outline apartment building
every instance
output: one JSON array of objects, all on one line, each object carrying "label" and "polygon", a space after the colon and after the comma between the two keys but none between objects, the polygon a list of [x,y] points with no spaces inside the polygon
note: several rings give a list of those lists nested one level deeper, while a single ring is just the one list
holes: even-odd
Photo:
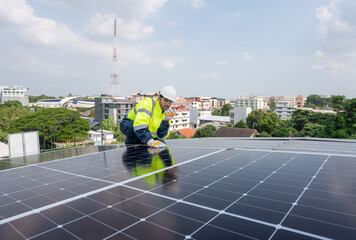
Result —
[{"label": "apartment building", "polygon": [[273,97],[275,102],[290,102],[288,103],[292,106],[296,105],[296,97],[286,96],[275,96]]},{"label": "apartment building", "polygon": [[278,101],[277,103],[276,101],[276,106],[275,113],[282,119],[287,119],[291,118],[293,112],[296,107],[295,105],[291,105],[289,101]]},{"label": "apartment building", "polygon": [[304,107],[305,101],[304,97],[302,95],[298,95],[295,100],[295,105],[300,108]]},{"label": "apartment building", "polygon": [[244,120],[242,121],[246,122],[246,119],[251,112],[252,112],[252,108],[250,107],[237,107],[230,111],[230,123],[234,124],[234,125],[241,120]]},{"label": "apartment building", "polygon": [[133,108],[135,104],[132,102],[127,101],[115,102],[114,103],[113,98],[103,97],[99,98],[95,98],[95,121],[100,122],[104,119],[108,119],[110,117],[108,116],[113,116],[117,124],[121,121],[128,112]]},{"label": "apartment building", "polygon": [[211,109],[216,108],[220,107],[219,106],[218,102],[219,103],[217,98],[215,97],[213,97],[209,99],[209,108]]},{"label": "apartment building", "polygon": [[0,104],[4,104],[7,101],[14,101],[16,100],[21,102],[23,106],[28,106],[29,104],[29,89],[19,85],[16,85],[11,88],[10,88],[6,86],[0,86]]},{"label": "apartment building", "polygon": [[266,109],[268,108],[267,104],[268,103],[264,101],[263,98],[253,97],[238,97],[236,100],[236,107],[250,107],[254,110],[255,109]]},{"label": "apartment building", "polygon": [[176,131],[181,129],[185,129],[190,127],[190,113],[188,108],[180,108],[176,109],[176,114],[174,118],[172,119],[169,131]]}]

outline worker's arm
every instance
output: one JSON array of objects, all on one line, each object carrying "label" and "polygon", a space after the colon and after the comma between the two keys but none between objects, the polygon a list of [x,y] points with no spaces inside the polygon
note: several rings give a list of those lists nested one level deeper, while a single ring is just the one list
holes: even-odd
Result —
[{"label": "worker's arm", "polygon": [[139,138],[142,143],[146,143],[149,140],[153,138],[148,129],[149,128],[145,128],[143,129],[142,129],[135,131],[136,136]]},{"label": "worker's arm", "polygon": [[158,128],[157,133],[158,138],[163,139],[167,137],[168,137],[169,133],[168,131],[170,126],[170,121],[168,120],[163,120],[161,123],[160,127]]},{"label": "worker's arm", "polygon": [[162,139],[167,138],[169,134],[169,130],[170,124],[172,120],[176,114],[176,109],[172,108],[171,108],[165,111],[165,117],[163,121],[162,121],[160,126],[157,132],[157,136]]}]

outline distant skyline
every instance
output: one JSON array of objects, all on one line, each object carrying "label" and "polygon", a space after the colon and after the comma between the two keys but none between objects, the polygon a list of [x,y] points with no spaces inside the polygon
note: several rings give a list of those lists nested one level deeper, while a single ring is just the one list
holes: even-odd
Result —
[{"label": "distant skyline", "polygon": [[165,85],[174,85],[179,95],[186,96],[210,96],[232,98],[239,96],[259,95],[272,96],[296,96],[300,94],[305,97],[311,94],[345,95],[349,98],[356,98],[356,1],[352,0],[271,0],[267,1],[249,0],[119,0],[87,1],[64,0],[0,0],[0,28],[1,32],[0,45],[0,86],[22,85],[29,88],[31,95],[45,94],[55,96],[71,94],[76,95],[109,94],[112,65],[113,39],[113,21],[117,19],[117,40],[121,96],[137,92],[156,92]]}]

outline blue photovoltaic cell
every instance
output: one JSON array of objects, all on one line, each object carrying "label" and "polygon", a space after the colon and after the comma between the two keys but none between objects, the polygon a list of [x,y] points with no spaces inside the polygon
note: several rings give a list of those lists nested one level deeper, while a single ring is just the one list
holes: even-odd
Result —
[{"label": "blue photovoltaic cell", "polygon": [[40,157],[38,162],[31,164],[7,161],[4,165],[4,170],[0,171],[0,239],[256,239],[353,239],[356,234],[356,198],[356,157],[321,154],[314,154],[250,150],[226,150],[222,148],[175,147],[160,151],[141,146],[134,146],[126,148],[103,149],[60,159],[54,157],[52,161],[46,161]]}]

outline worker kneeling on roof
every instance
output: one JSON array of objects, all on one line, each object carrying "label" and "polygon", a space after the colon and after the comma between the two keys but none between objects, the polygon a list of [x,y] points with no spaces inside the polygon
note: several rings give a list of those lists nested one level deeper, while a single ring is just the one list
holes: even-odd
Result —
[{"label": "worker kneeling on roof", "polygon": [[151,147],[160,148],[166,147],[165,143],[163,139],[167,137],[169,133],[168,132],[171,120],[175,115],[176,111],[170,107],[172,103],[176,101],[176,89],[172,86],[167,86],[162,88],[157,99],[148,97],[139,102],[125,117],[120,124],[120,131],[127,136],[125,144],[146,144]]}]

